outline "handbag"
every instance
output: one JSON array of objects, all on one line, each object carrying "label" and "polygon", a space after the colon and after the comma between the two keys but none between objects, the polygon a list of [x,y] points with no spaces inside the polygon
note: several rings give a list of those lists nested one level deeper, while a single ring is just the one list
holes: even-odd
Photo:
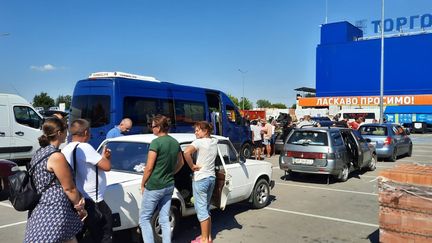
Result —
[{"label": "handbag", "polygon": [[27,171],[19,171],[12,175],[8,177],[9,182],[10,186],[10,195],[9,200],[14,208],[18,211],[25,211],[34,209],[38,203],[43,192],[44,192],[49,188],[56,177],[54,175],[52,180],[42,189],[41,193],[38,193],[34,184],[32,177],[37,164],[41,162],[52,154],[59,151],[57,150],[44,156],[39,160]]},{"label": "handbag", "polygon": [[[96,202],[89,198],[85,198],[85,204],[84,208],[86,209],[88,215],[84,221],[85,225],[87,225],[96,224],[102,220],[103,216],[103,215],[100,211]],[[75,146],[75,147],[73,151],[73,160],[74,168],[73,166],[74,174],[74,179],[75,181],[77,171],[76,162],[76,153],[79,143]],[[97,198],[98,190],[98,169],[96,165],[96,196]]]}]

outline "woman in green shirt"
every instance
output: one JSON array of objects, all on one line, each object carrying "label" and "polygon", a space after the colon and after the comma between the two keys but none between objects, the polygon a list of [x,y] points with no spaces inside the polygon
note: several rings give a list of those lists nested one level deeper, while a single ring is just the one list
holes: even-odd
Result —
[{"label": "woman in green shirt", "polygon": [[174,188],[174,174],[182,167],[184,163],[179,144],[175,139],[168,135],[169,127],[169,121],[167,117],[160,115],[156,115],[152,121],[152,127],[153,134],[157,136],[150,144],[147,160],[143,175],[141,186],[142,197],[139,222],[142,232],[142,236],[145,243],[153,243],[154,239],[152,227],[150,221],[155,211],[156,207],[160,210],[159,215],[159,224],[161,225],[163,242],[171,242],[171,232],[169,218],[171,200]]}]

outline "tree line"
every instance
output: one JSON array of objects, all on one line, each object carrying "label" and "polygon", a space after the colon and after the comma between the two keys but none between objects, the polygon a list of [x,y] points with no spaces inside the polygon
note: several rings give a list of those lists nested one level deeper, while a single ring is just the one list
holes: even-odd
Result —
[{"label": "tree line", "polygon": [[[239,109],[250,110],[254,108],[253,103],[249,99],[242,97],[239,99],[229,94],[228,95],[229,97],[233,102]],[[272,108],[283,109],[287,109],[287,107],[285,104],[281,103],[271,103],[270,101],[262,99],[260,99],[256,101],[256,108]]]},{"label": "tree line", "polygon": [[[40,94],[34,96],[32,103],[34,107],[42,107],[46,109],[53,106],[59,106],[60,103],[65,103],[65,109],[69,111],[70,107],[72,98],[70,95],[59,95],[55,100],[51,97],[45,92],[41,92]],[[250,110],[254,108],[253,102],[248,99],[244,97],[238,98],[228,94],[229,97],[233,102],[239,109]],[[256,108],[271,108],[286,109],[287,107],[284,103],[272,103],[269,101],[264,99],[260,99],[256,101]]]},{"label": "tree line", "polygon": [[72,97],[69,95],[59,95],[55,100],[49,96],[46,92],[42,92],[39,94],[34,96],[33,101],[32,103],[34,107],[42,107],[46,110],[50,107],[57,106],[61,103],[65,103],[65,110],[69,110],[70,108]]}]

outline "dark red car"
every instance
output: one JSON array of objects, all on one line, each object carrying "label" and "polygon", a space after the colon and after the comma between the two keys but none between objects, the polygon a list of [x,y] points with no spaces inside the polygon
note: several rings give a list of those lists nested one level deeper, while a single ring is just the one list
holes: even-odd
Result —
[{"label": "dark red car", "polygon": [[0,159],[0,201],[5,200],[9,197],[9,184],[8,177],[13,174],[18,170],[18,168],[17,164],[11,161],[7,160]]}]

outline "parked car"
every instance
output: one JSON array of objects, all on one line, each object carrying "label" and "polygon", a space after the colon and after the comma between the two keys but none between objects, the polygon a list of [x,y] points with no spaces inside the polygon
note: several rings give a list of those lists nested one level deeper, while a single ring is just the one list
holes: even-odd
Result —
[{"label": "parked car", "polygon": [[[111,149],[111,158],[112,170],[106,173],[107,187],[104,198],[112,210],[114,222],[114,231],[132,229],[136,232],[139,220],[139,213],[142,195],[140,191],[141,182],[150,143],[156,136],[151,134],[124,136],[106,140],[99,145],[99,152],[105,146]],[[212,207],[224,209],[226,205],[248,200],[254,208],[263,208],[269,203],[270,191],[274,184],[272,180],[272,166],[269,162],[248,159],[244,160],[240,158],[229,139],[221,136],[215,136],[218,140],[218,156],[215,163],[215,167],[217,180],[212,200]],[[175,184],[170,215],[172,234],[174,234],[181,216],[187,216],[195,214],[192,197],[192,182],[191,178],[192,172],[186,164],[175,176]],[[195,139],[195,135],[190,133],[169,134],[179,142],[183,150]],[[151,220],[156,240],[161,242],[161,230],[157,220],[158,211]]]},{"label": "parked car", "polygon": [[5,200],[9,197],[9,182],[8,178],[9,176],[14,174],[19,169],[17,164],[11,161],[7,160],[0,159],[0,201]]},{"label": "parked car", "polygon": [[280,156],[279,165],[281,169],[290,174],[300,173],[321,174],[332,175],[338,180],[343,182],[347,180],[350,172],[365,168],[369,170],[375,170],[376,166],[376,154],[374,146],[368,143],[370,141],[363,138],[358,131],[346,128],[332,127],[322,127],[320,128],[299,128],[293,129],[289,135],[285,144],[283,152]]},{"label": "parked car", "polygon": [[44,108],[42,107],[34,107],[35,110],[40,113],[40,112],[44,111]]},{"label": "parked car", "polygon": [[46,110],[39,113],[44,117],[44,118],[54,116],[52,115],[57,113],[60,114],[64,117],[66,117],[70,114],[68,112],[64,112],[59,110]]},{"label": "parked car", "polygon": [[374,144],[376,148],[376,152],[379,158],[385,158],[391,161],[396,161],[397,157],[405,154],[410,157],[412,154],[413,146],[412,142],[410,138],[403,127],[397,124],[386,123],[380,124],[376,124],[365,124],[360,126],[359,130],[363,137],[370,139],[372,144]]},{"label": "parked car", "polygon": [[52,106],[54,107],[49,107],[49,109],[47,110],[54,111],[60,111],[60,108],[57,106]]}]

